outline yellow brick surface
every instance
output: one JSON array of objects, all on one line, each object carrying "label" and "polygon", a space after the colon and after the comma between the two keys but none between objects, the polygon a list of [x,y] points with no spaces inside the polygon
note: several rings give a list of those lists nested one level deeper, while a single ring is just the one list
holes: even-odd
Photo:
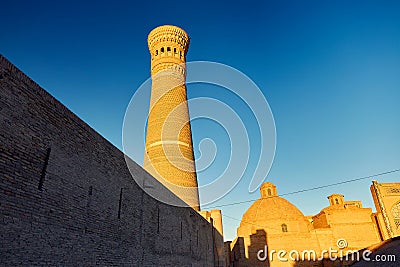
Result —
[{"label": "yellow brick surface", "polygon": [[198,187],[193,151],[189,112],[187,104],[186,85],[185,86],[186,72],[185,59],[189,44],[189,37],[185,31],[175,26],[166,25],[158,27],[151,31],[148,37],[148,44],[151,56],[152,88],[146,140],[146,148],[144,160],[144,168],[189,205],[199,211]]}]

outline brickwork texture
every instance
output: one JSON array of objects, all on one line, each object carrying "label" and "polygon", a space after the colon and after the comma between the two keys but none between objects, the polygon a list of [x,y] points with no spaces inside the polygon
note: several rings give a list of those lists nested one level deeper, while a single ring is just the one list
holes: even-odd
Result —
[{"label": "brickwork texture", "polygon": [[187,205],[195,209],[200,210],[198,187],[192,142],[192,138],[185,82],[186,76],[186,70],[185,59],[189,44],[189,37],[185,31],[177,26],[163,25],[152,30],[148,37],[148,45],[151,56],[151,64],[152,86],[146,141],[146,150],[144,156],[144,168],[155,177],[164,185],[182,199]]},{"label": "brickwork texture", "polygon": [[[213,235],[219,234],[205,219],[191,208],[169,206],[156,201],[145,193],[134,181],[126,165],[123,153],[111,144],[2,56],[0,55],[0,245],[0,266],[32,266],[36,265],[69,266],[213,266],[215,250]],[[134,175],[143,176],[147,179],[155,179],[137,165]]]}]

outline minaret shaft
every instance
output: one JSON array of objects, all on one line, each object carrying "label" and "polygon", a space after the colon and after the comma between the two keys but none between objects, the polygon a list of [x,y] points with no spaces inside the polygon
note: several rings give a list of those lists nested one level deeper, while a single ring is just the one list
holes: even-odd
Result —
[{"label": "minaret shaft", "polygon": [[148,42],[151,58],[152,89],[146,139],[146,148],[144,160],[144,168],[174,193],[190,206],[199,211],[198,187],[193,151],[189,112],[187,104],[186,85],[186,70],[185,59],[189,43],[189,38],[185,31],[177,27],[167,25],[158,27],[151,31],[148,38]]}]

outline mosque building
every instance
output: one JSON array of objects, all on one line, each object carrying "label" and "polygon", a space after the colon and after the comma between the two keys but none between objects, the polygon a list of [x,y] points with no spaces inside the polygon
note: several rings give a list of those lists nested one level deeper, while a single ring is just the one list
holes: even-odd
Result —
[{"label": "mosque building", "polygon": [[[373,213],[371,208],[363,207],[361,201],[346,201],[341,193],[328,196],[329,205],[321,210],[318,214],[311,216],[306,216],[294,205],[287,200],[279,196],[275,185],[266,181],[260,188],[260,198],[254,202],[244,214],[237,230],[237,236],[235,240],[226,243],[228,266],[344,266],[348,265],[335,265],[329,257],[330,255],[340,257],[368,247],[390,238],[400,235],[400,218],[399,214],[400,204],[400,183],[379,183],[374,180],[371,189],[377,212]],[[279,251],[284,251],[279,255]]]}]

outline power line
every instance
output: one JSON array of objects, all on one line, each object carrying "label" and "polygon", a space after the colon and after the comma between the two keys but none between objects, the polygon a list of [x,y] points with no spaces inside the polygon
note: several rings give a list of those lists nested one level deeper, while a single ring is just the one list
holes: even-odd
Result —
[{"label": "power line", "polygon": [[[371,175],[352,179],[346,180],[340,182],[314,187],[300,190],[282,194],[274,196],[270,196],[273,197],[284,196],[301,193],[320,189],[328,187],[335,186],[339,185],[353,182],[367,179],[392,173],[399,172],[400,170],[400,169],[397,169],[393,170],[381,173]],[[255,201],[258,199],[251,199],[253,200],[249,200],[238,202],[229,203],[216,206],[208,207],[208,209],[210,209],[228,206],[236,205]]]}]

